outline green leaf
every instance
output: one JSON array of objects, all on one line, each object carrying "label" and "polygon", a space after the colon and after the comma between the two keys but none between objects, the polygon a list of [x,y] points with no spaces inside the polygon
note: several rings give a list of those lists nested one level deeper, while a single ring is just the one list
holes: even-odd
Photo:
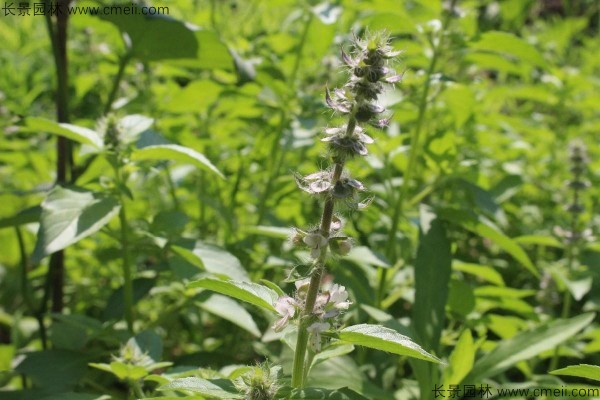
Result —
[{"label": "green leaf", "polygon": [[355,349],[354,345],[348,344],[341,344],[343,342],[338,342],[339,344],[333,344],[328,347],[322,351],[316,354],[312,360],[311,367],[323,362],[327,360],[332,358],[342,356],[351,353]]},{"label": "green leaf", "polygon": [[505,235],[489,221],[484,218],[473,213],[462,210],[452,209],[442,209],[436,211],[438,216],[481,236],[490,239],[505,251],[511,255],[536,277],[539,277],[539,273],[523,249],[513,240]]},{"label": "green leaf", "polygon": [[566,367],[561,369],[555,370],[550,372],[550,374],[557,375],[561,375],[577,377],[585,378],[600,381],[600,366],[591,365],[585,364],[579,364]]},{"label": "green leaf", "polygon": [[279,296],[275,291],[265,286],[250,282],[230,281],[225,281],[212,278],[204,278],[190,283],[187,287],[194,288],[203,288],[244,301],[259,307],[275,312],[274,305]]},{"label": "green leaf", "polygon": [[526,62],[536,66],[544,68],[547,67],[547,63],[535,47],[511,33],[496,31],[489,31],[482,34],[478,41],[470,44],[470,49],[500,54],[513,60]]},{"label": "green leaf", "polygon": [[120,206],[116,198],[100,193],[96,193],[77,188],[64,188],[57,185],[47,196],[41,205],[42,210],[37,241],[33,256],[33,261],[38,262],[46,256],[62,249],[98,231],[104,226],[119,212]]},{"label": "green leaf", "polygon": [[345,342],[353,344],[376,349],[400,355],[437,363],[441,363],[441,360],[425,351],[408,337],[401,334],[393,330],[379,325],[361,324],[347,327],[332,336]]},{"label": "green leaf", "polygon": [[68,392],[66,393],[60,393],[40,398],[39,400],[110,400],[111,398],[110,396],[106,395],[91,394],[85,393],[80,393]]},{"label": "green leaf", "polygon": [[232,381],[224,379],[214,379],[210,380],[193,377],[187,377],[189,378],[176,379],[169,383],[158,388],[158,390],[164,391],[168,390],[187,391],[200,394],[204,396],[220,399],[242,399],[244,398],[237,390]]},{"label": "green leaf", "polygon": [[13,216],[0,219],[0,229],[9,227],[13,227],[31,223],[39,221],[41,210],[41,206],[35,206],[23,210],[19,212]]},{"label": "green leaf", "polygon": [[412,316],[413,328],[419,341],[427,348],[438,352],[441,333],[445,320],[445,308],[448,297],[451,271],[451,251],[444,224],[427,206],[421,206],[419,244],[414,268],[415,272],[415,298]]},{"label": "green leaf", "polygon": [[43,118],[33,117],[26,118],[26,127],[22,129],[23,131],[34,132],[43,132],[61,136],[82,144],[90,145],[99,148],[103,148],[103,141],[97,133],[90,129],[66,123],[58,123],[54,121]]},{"label": "green leaf", "polygon": [[224,178],[223,174],[202,154],[190,148],[178,145],[170,144],[163,145],[158,145],[150,146],[135,150],[132,155],[132,159],[137,161],[148,160],[169,160],[191,164],[196,166],[199,168],[213,172],[222,178]]},{"label": "green leaf", "polygon": [[214,68],[233,69],[233,60],[227,48],[218,38],[215,32],[205,30],[164,15],[143,15],[138,5],[131,5],[138,9],[128,15],[120,13],[103,13],[101,18],[110,22],[117,26],[120,31],[125,34],[124,39],[132,56],[144,61],[177,60],[186,60],[190,66],[202,68]]},{"label": "green leaf", "polygon": [[344,259],[354,262],[358,265],[371,265],[383,268],[390,268],[389,263],[381,256],[375,254],[372,250],[367,247],[363,246],[354,247],[344,258]]},{"label": "green leaf", "polygon": [[198,301],[197,304],[202,308],[209,312],[229,321],[249,332],[256,337],[260,337],[261,333],[250,313],[239,304],[228,297],[223,296],[216,294],[211,294],[208,298]]},{"label": "green leaf", "polygon": [[85,356],[78,352],[74,352],[65,350],[47,350],[45,351],[33,352],[25,354],[25,358],[15,369],[15,370],[28,376],[32,381],[35,386],[50,389],[54,392],[59,392],[72,387],[76,385],[79,380],[86,372],[87,361]]},{"label": "green leaf", "polygon": [[451,384],[457,384],[472,370],[475,358],[475,352],[476,348],[473,341],[472,335],[470,330],[466,329],[461,335],[456,345],[449,358],[449,366],[444,371],[444,384],[447,386]]},{"label": "green leaf", "polygon": [[132,143],[138,140],[139,136],[146,130],[150,129],[154,122],[153,118],[148,117],[141,115],[135,114],[133,115],[129,115],[122,118],[118,121],[117,126],[121,134],[119,139],[124,143]]},{"label": "green leaf", "polygon": [[484,265],[475,264],[469,263],[465,263],[460,261],[454,260],[453,263],[453,270],[460,271],[472,275],[482,280],[495,284],[499,286],[505,286],[505,284],[501,274],[492,267]]},{"label": "green leaf", "polygon": [[570,319],[560,319],[542,324],[530,331],[523,332],[507,340],[502,341],[491,351],[479,359],[475,364],[471,372],[463,381],[469,383],[478,383],[484,379],[501,373],[517,363],[530,359],[545,351],[550,350],[563,343],[592,322],[595,317],[595,313],[586,313]]},{"label": "green leaf", "polygon": [[230,253],[216,246],[199,242],[195,242],[193,250],[185,247],[174,245],[170,247],[173,252],[183,258],[189,263],[202,270],[210,272],[216,275],[240,281],[249,281],[250,278],[238,259]]}]

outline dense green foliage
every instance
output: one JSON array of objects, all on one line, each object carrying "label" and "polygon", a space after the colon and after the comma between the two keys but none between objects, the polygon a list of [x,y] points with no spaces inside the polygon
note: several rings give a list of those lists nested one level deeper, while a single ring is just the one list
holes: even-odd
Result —
[{"label": "dense green foliage", "polygon": [[[169,17],[71,15],[68,19],[67,64],[60,65],[60,39],[50,42],[46,22],[57,32],[55,17],[1,15],[0,32],[0,399],[76,400],[152,398],[229,399],[431,399],[455,385],[490,385],[495,396],[497,388],[599,388],[600,372],[600,245],[595,238],[600,234],[600,5],[595,0],[391,1],[200,0],[167,2]],[[340,54],[358,36],[385,30],[390,34],[392,48],[403,52],[389,65],[404,77],[378,99],[391,121],[384,129],[366,128],[373,139],[366,157],[348,160],[347,167],[368,189],[368,207],[341,204],[336,213],[343,221],[353,250],[328,259],[323,283],[344,285],[352,304],[323,335],[322,352],[309,349],[306,388],[292,388],[291,377],[297,332],[292,325],[278,333],[272,328],[280,313],[278,300],[301,290],[294,282],[310,274],[310,248],[294,246],[292,226],[309,231],[320,222],[324,204],[296,187],[304,176],[330,165],[324,130],[344,121],[326,106],[325,89],[342,86],[350,70]],[[56,71],[69,71],[64,87]],[[340,254],[339,244],[346,236],[328,245]],[[57,154],[57,140],[65,153]]]}]

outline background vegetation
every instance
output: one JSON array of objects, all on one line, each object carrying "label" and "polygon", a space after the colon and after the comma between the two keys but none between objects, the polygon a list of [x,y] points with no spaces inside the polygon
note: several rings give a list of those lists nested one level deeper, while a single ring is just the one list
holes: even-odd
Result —
[{"label": "background vegetation", "polygon": [[[340,53],[354,34],[387,29],[395,49],[404,51],[393,68],[405,72],[403,81],[385,95],[381,104],[393,112],[389,127],[368,132],[376,139],[367,158],[350,162],[353,174],[368,186],[374,201],[364,211],[342,211],[347,234],[355,240],[353,252],[330,263],[327,279],[346,286],[354,305],[344,315],[344,324],[378,323],[405,334],[448,364],[439,366],[365,348],[336,346],[312,370],[308,385],[332,390],[348,386],[354,392],[318,395],[376,399],[433,398],[435,385],[490,384],[494,387],[584,387],[598,385],[600,357],[600,276],[599,213],[600,155],[600,68],[599,3],[593,0],[397,1],[392,0],[309,2],[287,0],[164,2],[172,19],[116,15],[73,15],[68,18],[67,64],[61,56],[61,18],[5,16],[0,21],[0,283],[0,397],[10,399],[83,399],[174,396],[183,392],[155,389],[177,377],[236,378],[266,358],[289,379],[292,341],[272,332],[273,314],[187,284],[205,275],[255,281],[266,279],[293,293],[295,274],[305,275],[307,251],[295,249],[287,239],[292,227],[309,228],[318,222],[322,207],[297,188],[294,173],[309,174],[326,164],[326,146],[315,144],[333,116],[324,104],[325,87],[336,87],[345,80]],[[102,152],[93,135],[55,124],[57,106],[60,120],[101,133],[116,123],[130,138],[126,152]],[[572,377],[552,375],[548,372],[576,364],[590,364]],[[75,232],[53,236],[52,228],[73,221]],[[194,153],[167,146],[156,153],[146,147],[165,144],[183,145]],[[65,198],[76,202],[69,212],[53,207]],[[574,189],[573,181],[590,183],[587,189]],[[50,42],[46,22],[53,28],[55,43]],[[52,188],[57,180],[69,193]],[[55,254],[64,248],[64,265]],[[130,284],[132,309],[126,304]]]}]

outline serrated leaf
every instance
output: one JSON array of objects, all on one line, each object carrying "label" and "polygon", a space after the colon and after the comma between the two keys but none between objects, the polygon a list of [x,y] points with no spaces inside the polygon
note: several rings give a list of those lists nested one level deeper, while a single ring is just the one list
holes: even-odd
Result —
[{"label": "serrated leaf", "polygon": [[41,206],[42,210],[37,241],[33,256],[33,261],[38,262],[46,256],[60,250],[98,231],[112,219],[119,211],[120,205],[117,199],[101,193],[92,192],[77,188],[64,188],[57,185],[47,196]]},{"label": "serrated leaf", "polygon": [[595,313],[586,313],[570,319],[560,319],[539,325],[535,329],[521,333],[507,340],[502,341],[491,351],[479,359],[475,364],[470,374],[463,380],[467,383],[478,382],[484,379],[501,373],[517,363],[532,358],[545,351],[550,350],[563,343],[592,322],[595,317]]},{"label": "serrated leaf", "polygon": [[363,324],[348,327],[343,329],[333,336],[348,343],[376,349],[400,355],[437,363],[441,363],[441,360],[425,351],[408,337],[401,334],[391,329],[379,325]]},{"label": "serrated leaf", "polygon": [[566,367],[561,369],[555,370],[550,372],[550,374],[557,375],[561,375],[577,377],[590,379],[600,381],[600,366],[591,365],[585,364],[579,364]]},{"label": "serrated leaf", "polygon": [[222,178],[224,178],[223,174],[202,154],[190,148],[178,145],[170,144],[163,145],[154,145],[135,150],[132,154],[132,160],[142,161],[143,160],[170,160],[194,165],[202,169],[213,172]]},{"label": "serrated leaf", "polygon": [[232,381],[224,379],[216,379],[210,380],[193,377],[189,377],[187,378],[177,379],[157,389],[162,391],[169,390],[188,391],[194,393],[198,393],[204,396],[221,399],[243,399],[244,397],[240,394],[239,394]]},{"label": "serrated leaf", "polygon": [[228,297],[216,294],[212,294],[208,298],[198,301],[197,304],[202,308],[209,312],[229,321],[247,331],[256,337],[260,337],[261,333],[250,313],[239,304],[230,298]]},{"label": "serrated leaf", "polygon": [[97,133],[90,129],[66,123],[58,123],[49,119],[34,117],[29,117],[26,121],[26,127],[22,129],[23,131],[36,132],[43,132],[61,136],[82,144],[90,145],[99,148],[103,148],[103,141]]},{"label": "serrated leaf", "polygon": [[212,278],[204,278],[190,283],[187,287],[194,288],[203,288],[244,301],[259,307],[275,312],[274,305],[279,296],[275,291],[265,286],[250,282],[230,281],[225,281]]}]

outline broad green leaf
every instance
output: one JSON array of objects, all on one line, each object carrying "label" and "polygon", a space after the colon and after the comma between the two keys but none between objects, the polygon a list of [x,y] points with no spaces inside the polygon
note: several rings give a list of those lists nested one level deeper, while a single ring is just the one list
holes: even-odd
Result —
[{"label": "broad green leaf", "polygon": [[61,136],[82,144],[87,144],[99,148],[103,148],[103,141],[97,133],[90,129],[66,123],[58,123],[54,121],[42,118],[34,117],[29,117],[26,121],[26,126],[23,130],[28,131],[43,132]]},{"label": "broad green leaf", "polygon": [[542,324],[530,331],[523,332],[507,340],[500,342],[494,349],[477,360],[470,374],[463,380],[467,383],[477,383],[484,379],[501,373],[519,362],[528,360],[543,352],[554,348],[563,343],[591,323],[595,317],[595,313],[586,313],[570,319],[560,319]]},{"label": "broad green leaf", "polygon": [[118,121],[117,126],[121,134],[120,138],[123,143],[132,143],[138,140],[139,136],[145,131],[149,129],[154,124],[154,119],[141,115],[134,114],[136,115],[129,115],[122,118]]},{"label": "broad green leaf", "polygon": [[199,269],[207,271],[217,275],[240,281],[249,281],[250,278],[238,259],[230,253],[216,246],[199,242],[196,242],[193,249],[189,249],[178,245],[171,245],[171,250]]},{"label": "broad green leaf", "polygon": [[62,249],[98,231],[105,225],[119,212],[120,206],[118,200],[102,193],[96,193],[77,188],[64,188],[57,185],[47,196],[41,205],[42,210],[37,241],[33,256],[34,262],[38,262],[46,256]]},{"label": "broad green leaf", "polygon": [[400,355],[437,363],[441,363],[441,360],[425,351],[408,337],[401,334],[393,330],[379,325],[361,324],[347,327],[332,336],[342,341],[353,344],[376,349]]},{"label": "broad green leaf", "polygon": [[514,60],[526,62],[539,67],[545,68],[548,65],[542,56],[535,47],[531,45],[524,40],[511,33],[496,31],[489,31],[482,34],[478,41],[471,43],[469,47],[474,50],[496,53],[500,54]]},{"label": "broad green leaf", "polygon": [[80,378],[85,374],[87,363],[86,356],[79,352],[75,352],[64,350],[47,350],[45,351],[33,352],[25,354],[25,358],[15,369],[15,370],[28,376],[37,387],[49,389],[55,392],[63,391],[76,385]]},{"label": "broad green leaf", "polygon": [[419,242],[414,269],[415,273],[415,298],[412,316],[412,323],[416,336],[425,347],[438,352],[441,333],[445,320],[445,308],[448,297],[451,271],[451,251],[444,224],[428,207],[422,206],[420,212],[420,221]]},{"label": "broad green leaf", "polygon": [[557,375],[561,375],[577,377],[585,378],[600,381],[600,366],[591,365],[585,364],[579,364],[566,367],[561,369],[555,370],[550,372],[550,374]]},{"label": "broad green leaf", "polygon": [[207,311],[231,322],[249,332],[256,337],[260,337],[261,333],[250,313],[239,304],[228,297],[216,294],[212,294],[208,298],[200,300],[195,303]]},{"label": "broad green leaf", "polygon": [[173,380],[169,383],[158,388],[158,390],[163,391],[168,390],[187,391],[200,394],[211,398],[224,399],[243,399],[244,397],[237,390],[232,381],[224,379],[214,379],[210,380],[192,377]]},{"label": "broad green leaf", "polygon": [[[143,61],[178,60],[184,60],[191,66],[202,68],[214,68],[233,69],[233,60],[226,47],[218,38],[215,32],[200,29],[192,25],[165,15],[143,15],[140,9],[136,9],[137,13],[127,15],[120,13],[102,14],[101,18],[110,22],[117,26],[120,31],[125,34],[124,38],[131,55]],[[140,7],[136,4],[131,7]]]},{"label": "broad green leaf", "polygon": [[466,329],[461,335],[449,358],[448,366],[444,371],[444,382],[445,386],[452,384],[458,384],[471,370],[473,366],[475,358],[475,352],[476,348],[473,341],[472,335],[470,330]]},{"label": "broad green leaf", "polygon": [[187,287],[194,288],[203,288],[244,301],[259,307],[275,312],[274,304],[279,297],[277,293],[271,289],[265,286],[250,282],[230,281],[225,281],[212,278],[204,278],[190,283]]},{"label": "broad green leaf", "polygon": [[473,213],[462,210],[450,209],[437,210],[438,216],[481,236],[490,239],[505,251],[511,255],[536,277],[539,277],[539,273],[523,249],[513,240],[505,235],[489,221],[484,218]]},{"label": "broad green leaf", "polygon": [[178,145],[170,144],[166,144],[164,145],[158,145],[150,146],[135,150],[132,154],[132,159],[137,161],[148,160],[170,160],[194,165],[199,168],[213,172],[222,178],[224,178],[223,174],[202,154],[190,148]]},{"label": "broad green leaf", "polygon": [[35,206],[23,210],[19,212],[13,216],[0,219],[0,229],[9,227],[13,227],[40,221],[39,220],[41,212],[41,206]]}]

